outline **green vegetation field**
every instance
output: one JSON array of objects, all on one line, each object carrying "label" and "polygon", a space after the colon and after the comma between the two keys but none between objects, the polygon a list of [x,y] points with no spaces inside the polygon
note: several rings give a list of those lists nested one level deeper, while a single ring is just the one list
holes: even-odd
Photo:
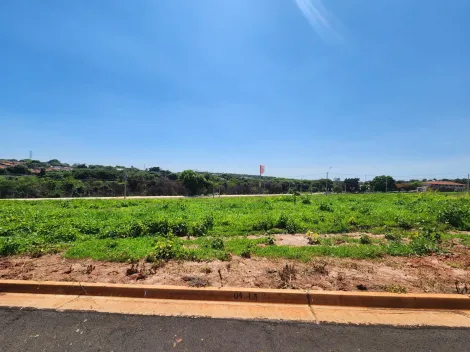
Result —
[{"label": "green vegetation field", "polygon": [[[420,194],[391,194],[291,196],[252,198],[117,200],[0,201],[0,255],[27,254],[37,256],[50,252],[63,252],[66,257],[121,261],[136,260],[141,258],[160,259],[210,260],[215,258],[228,259],[230,255],[280,257],[307,260],[313,256],[334,256],[360,258],[371,258],[386,255],[419,255],[446,250],[446,243],[458,237],[458,242],[470,247],[469,236],[464,234],[448,234],[454,230],[470,230],[470,197],[465,195],[424,193]],[[273,244],[272,234],[285,233],[307,233],[311,233],[312,245],[301,247],[290,247]],[[384,234],[386,238],[369,236],[355,237],[347,236],[323,237],[315,234],[346,234],[351,232]],[[250,234],[260,234],[259,238],[246,238]]]}]

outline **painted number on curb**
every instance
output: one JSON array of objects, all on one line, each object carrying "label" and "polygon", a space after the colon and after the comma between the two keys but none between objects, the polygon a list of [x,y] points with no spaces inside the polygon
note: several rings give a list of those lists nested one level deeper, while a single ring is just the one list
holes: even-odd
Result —
[{"label": "painted number on curb", "polygon": [[245,294],[245,297],[240,291],[239,293],[235,292],[234,295],[234,299],[237,300],[243,300],[243,299],[251,301],[256,301],[258,300],[258,296],[257,293],[251,293]]}]

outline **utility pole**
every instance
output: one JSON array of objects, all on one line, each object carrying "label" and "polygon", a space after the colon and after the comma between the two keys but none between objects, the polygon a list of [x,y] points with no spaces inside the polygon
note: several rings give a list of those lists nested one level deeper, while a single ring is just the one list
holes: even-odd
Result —
[{"label": "utility pole", "polygon": [[128,176],[127,171],[124,171],[124,182],[125,180],[124,185],[124,199],[126,199],[127,191],[127,184]]},{"label": "utility pole", "polygon": [[260,176],[259,181],[258,194],[261,194],[261,186],[262,172],[262,168],[260,164]]},{"label": "utility pole", "polygon": [[330,167],[327,172],[326,175],[326,195],[328,195],[328,177],[329,171],[330,171],[332,167],[330,165]]},{"label": "utility pole", "polygon": [[467,193],[470,193],[470,174],[468,174],[467,181]]},{"label": "utility pole", "polygon": [[123,171],[124,187],[124,199],[126,199],[127,193],[127,183],[128,177],[127,170],[124,168],[116,168],[117,171]]}]

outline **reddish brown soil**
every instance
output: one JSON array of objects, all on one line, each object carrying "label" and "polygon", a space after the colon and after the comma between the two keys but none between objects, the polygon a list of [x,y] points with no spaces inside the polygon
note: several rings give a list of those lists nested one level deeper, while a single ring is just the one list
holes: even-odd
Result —
[{"label": "reddish brown soil", "polygon": [[467,284],[470,293],[470,253],[463,247],[461,251],[450,255],[406,258],[400,257],[390,257],[373,260],[360,260],[337,258],[315,258],[309,263],[302,263],[290,260],[259,258],[246,259],[235,257],[229,262],[214,261],[210,262],[183,262],[175,261],[159,264],[139,263],[138,267],[123,263],[100,262],[89,260],[72,260],[64,259],[59,255],[48,255],[40,258],[18,257],[0,258],[0,279],[44,280],[119,283],[153,284],[195,286],[217,286],[275,288],[291,288],[325,290],[363,290],[374,291],[456,293],[456,281],[460,291]]},{"label": "reddish brown soil", "polygon": [[[299,247],[304,246],[309,246],[307,234],[275,234],[273,236],[275,240],[276,245],[289,246]],[[333,238],[337,238],[343,236],[348,236],[352,238],[359,238],[365,234],[372,238],[379,239],[383,239],[384,235],[373,234],[367,233],[362,233],[352,232],[354,233],[336,234],[321,234],[320,237],[326,238],[328,237]],[[250,235],[246,237],[249,239],[253,239],[262,238],[266,236]]]}]

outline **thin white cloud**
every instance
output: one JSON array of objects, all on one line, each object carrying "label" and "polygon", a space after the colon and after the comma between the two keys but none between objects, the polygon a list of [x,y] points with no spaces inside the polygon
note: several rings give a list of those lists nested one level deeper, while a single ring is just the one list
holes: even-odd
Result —
[{"label": "thin white cloud", "polygon": [[331,16],[326,10],[322,3],[322,0],[294,0],[297,6],[313,28],[318,34],[324,38],[329,34],[329,35],[333,34],[337,35],[332,25]]}]

